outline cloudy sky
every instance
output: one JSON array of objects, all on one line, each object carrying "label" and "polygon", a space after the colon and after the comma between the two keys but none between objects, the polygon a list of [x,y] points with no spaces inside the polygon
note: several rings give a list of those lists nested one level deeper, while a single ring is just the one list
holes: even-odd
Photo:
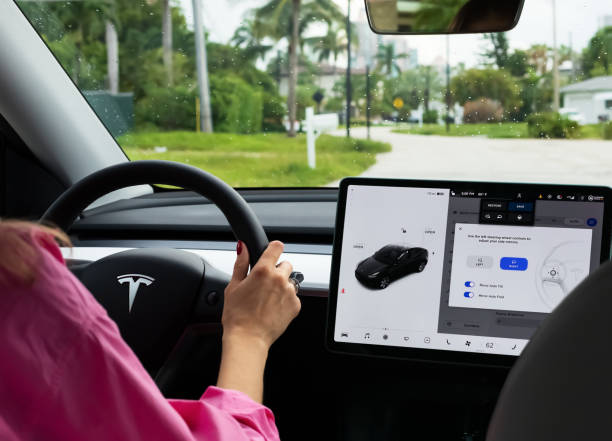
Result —
[{"label": "cloudy sky", "polygon": [[[557,34],[558,44],[572,45],[574,49],[582,50],[599,27],[604,16],[610,16],[612,21],[612,0],[555,0],[557,9]],[[544,43],[552,46],[553,34],[552,5],[553,0],[526,0],[522,16],[516,28],[508,34],[511,46],[517,48],[528,48],[531,44]],[[266,2],[262,0],[202,0],[204,14],[204,21],[212,40],[226,43],[249,10]],[[450,38],[451,53],[450,60],[452,65],[463,62],[470,66],[478,63],[484,43],[481,35],[457,35]],[[409,45],[417,49],[420,64],[429,64],[437,58],[445,58],[445,36],[406,36]],[[351,0],[351,16],[354,21],[364,20],[364,4],[362,0]],[[192,0],[176,0],[187,16],[188,22],[192,22]],[[347,0],[335,0],[342,9],[346,10]]]}]

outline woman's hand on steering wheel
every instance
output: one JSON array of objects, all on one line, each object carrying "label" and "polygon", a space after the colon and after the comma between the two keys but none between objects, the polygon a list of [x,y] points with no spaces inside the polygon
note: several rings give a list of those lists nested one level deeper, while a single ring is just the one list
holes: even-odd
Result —
[{"label": "woman's hand on steering wheel", "polygon": [[222,317],[223,331],[221,364],[217,383],[218,387],[237,390],[248,395],[257,402],[261,402],[263,398],[263,374],[270,346],[286,329],[299,312],[301,307],[295,284],[290,281],[292,266],[288,261],[275,265],[283,251],[284,245],[278,241],[273,241],[267,247],[249,274],[249,254],[244,243],[239,241],[237,248],[238,254],[231,281],[226,287],[223,313]]},{"label": "woman's hand on steering wheel", "polygon": [[234,338],[245,339],[249,341],[256,340],[256,344],[261,344],[267,348],[285,331],[291,321],[296,317],[300,310],[301,304],[296,294],[296,287],[289,279],[292,269],[292,265],[286,261],[276,264],[284,249],[283,242],[273,241],[268,246],[249,275],[249,253],[244,243],[238,241],[237,250],[237,256],[231,281],[226,288],[222,320],[223,328],[223,339]]}]

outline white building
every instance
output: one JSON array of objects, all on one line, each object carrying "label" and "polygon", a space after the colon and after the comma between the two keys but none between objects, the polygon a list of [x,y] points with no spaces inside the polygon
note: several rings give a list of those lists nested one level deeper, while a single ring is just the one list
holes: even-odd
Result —
[{"label": "white building", "polygon": [[612,120],[612,76],[597,77],[581,82],[569,85],[561,88],[561,93],[563,97],[563,107],[566,109],[573,109],[582,115],[584,123],[589,124],[597,123],[603,119]]}]

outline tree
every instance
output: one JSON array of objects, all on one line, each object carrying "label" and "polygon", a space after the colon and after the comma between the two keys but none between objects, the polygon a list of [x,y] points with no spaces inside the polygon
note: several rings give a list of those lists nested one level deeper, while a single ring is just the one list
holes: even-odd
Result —
[{"label": "tree", "polygon": [[[346,29],[337,23],[332,23],[327,29],[327,33],[321,37],[312,37],[303,39],[305,43],[312,47],[314,53],[318,55],[318,62],[328,61],[331,58],[335,67],[339,55],[347,51],[348,46],[348,42],[346,33]],[[350,25],[353,27],[351,34],[351,45],[356,46],[358,43],[357,33],[353,24]]]},{"label": "tree", "polygon": [[[363,116],[366,112],[367,102],[366,77],[365,74],[351,74],[351,95],[355,107],[359,109],[359,114]],[[370,73],[370,109],[371,115],[380,115],[383,111],[383,88],[376,87],[377,83],[382,83],[383,79],[382,75],[375,73]],[[333,89],[334,95],[324,102],[324,106],[327,111],[339,112],[345,109],[346,103],[346,84],[345,79],[340,79],[334,83]]]},{"label": "tree", "polygon": [[376,68],[377,71],[382,72],[389,76],[393,76],[395,74],[400,74],[401,70],[397,62],[398,59],[407,58],[408,54],[396,54],[395,50],[395,46],[392,42],[386,44],[379,44],[376,56],[377,63]]},{"label": "tree", "polygon": [[302,46],[302,35],[309,25],[314,22],[325,22],[329,26],[335,21],[342,21],[343,15],[333,0],[269,0],[266,4],[254,10],[254,23],[255,37],[260,38],[269,37],[276,41],[288,40],[289,68],[289,82],[287,104],[289,115],[290,129],[287,135],[295,136],[294,124],[297,116],[297,101],[296,92],[298,76],[298,48]]},{"label": "tree", "polygon": [[608,26],[598,31],[590,40],[587,46],[583,51],[582,58],[582,64],[583,70],[587,78],[604,75],[608,75],[612,74],[612,26]]},{"label": "tree", "polygon": [[484,39],[489,42],[490,42],[492,47],[487,48],[483,54],[483,55],[488,62],[492,61],[499,69],[503,69],[507,66],[509,57],[508,50],[509,52],[509,43],[505,32],[501,32],[497,33],[488,33],[484,35]]},{"label": "tree", "polygon": [[547,73],[548,68],[548,64],[550,49],[546,45],[542,44],[537,44],[531,46],[527,51],[528,62],[535,70],[538,75],[543,75]]},{"label": "tree", "polygon": [[442,80],[435,69],[431,66],[420,66],[417,68],[404,71],[397,77],[391,78],[386,81],[384,85],[384,100],[385,110],[389,113],[393,111],[392,101],[399,96],[404,102],[404,106],[407,111],[415,109],[422,105],[425,111],[430,111],[430,102],[433,100],[440,100],[442,96],[443,88]]},{"label": "tree", "polygon": [[[38,5],[41,10],[38,14],[50,14],[57,18],[57,22],[62,25],[62,29],[57,28],[46,34],[46,29],[41,30],[53,47],[55,42],[59,42],[64,48],[69,47],[69,51],[64,50],[63,65],[73,81],[77,86],[99,88],[104,76],[113,77],[118,70],[116,64],[119,60],[111,51],[107,53],[101,43],[105,39],[116,47],[116,40],[112,41],[119,24],[115,0],[83,0],[78,2],[69,2],[61,5],[53,3]],[[88,60],[101,56],[106,57],[105,64],[107,69],[105,73],[89,66]],[[36,7],[24,3],[28,8]]]},{"label": "tree", "polygon": [[527,52],[522,50],[516,49],[508,57],[506,67],[513,77],[524,77],[527,73],[529,69],[528,60],[528,56]]},{"label": "tree", "polygon": [[265,55],[272,47],[271,45],[262,44],[261,38],[258,37],[256,28],[255,27],[255,23],[253,19],[245,19],[235,31],[230,41],[233,44],[237,47],[241,48],[246,57],[250,59],[255,60],[259,58],[263,59]]},{"label": "tree", "polygon": [[485,98],[499,101],[507,113],[515,112],[519,109],[522,103],[520,97],[520,88],[516,81],[509,73],[504,70],[500,70],[489,68],[484,69],[469,69],[454,77],[451,82],[451,96],[453,101],[463,105],[467,102]]}]

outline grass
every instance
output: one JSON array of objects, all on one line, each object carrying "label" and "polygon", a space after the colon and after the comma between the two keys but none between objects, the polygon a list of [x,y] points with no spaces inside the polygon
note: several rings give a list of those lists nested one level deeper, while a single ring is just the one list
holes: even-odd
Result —
[{"label": "grass", "polygon": [[[483,136],[489,138],[528,138],[527,127],[527,123],[522,122],[520,123],[493,123],[450,125],[450,129],[448,133],[444,125],[434,124],[425,124],[421,127],[403,125],[392,131],[396,133],[426,135],[453,136]],[[587,125],[581,126],[580,139],[602,139],[602,133],[601,126],[596,124]]]},{"label": "grass", "polygon": [[[305,134],[290,139],[283,133],[243,135],[222,133],[209,134],[178,131],[174,132],[141,132],[124,135],[117,140],[131,160],[160,159],[187,163],[212,173],[234,187],[297,186],[321,186],[345,176],[358,175],[376,162],[375,154],[390,151],[391,147],[386,143],[325,135],[320,136],[316,142],[316,169],[310,169],[307,164],[306,141]],[[156,152],[154,147],[166,147],[166,152]]]}]

